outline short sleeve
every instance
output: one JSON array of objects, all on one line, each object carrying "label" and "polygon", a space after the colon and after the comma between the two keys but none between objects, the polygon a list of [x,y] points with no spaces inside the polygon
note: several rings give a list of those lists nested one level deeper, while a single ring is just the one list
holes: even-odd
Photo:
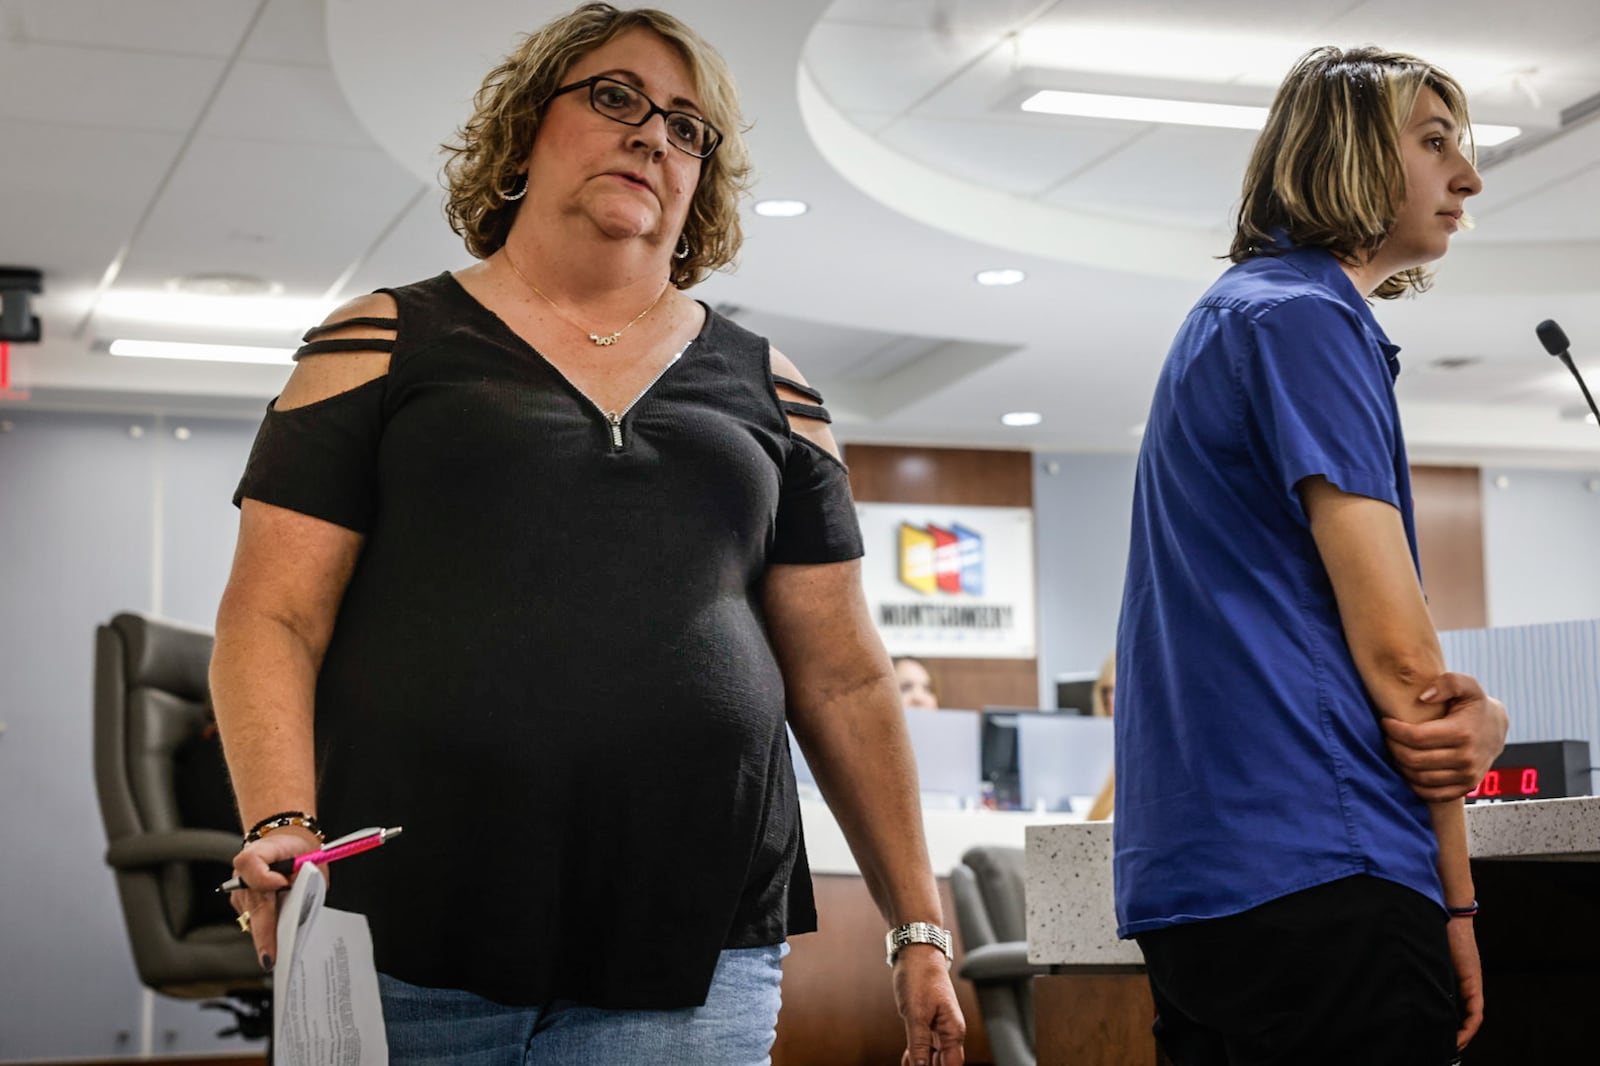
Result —
[{"label": "short sleeve", "polygon": [[364,535],[371,528],[377,500],[377,455],[382,426],[385,377],[380,377],[312,404],[281,411],[269,405],[233,499],[236,507],[245,497],[323,519]]},{"label": "short sleeve", "polygon": [[1299,507],[1295,486],[1306,477],[1321,475],[1344,491],[1401,506],[1396,467],[1398,423],[1393,391],[1393,377],[1382,350],[1351,309],[1331,299],[1305,295],[1272,308],[1256,324],[1254,349],[1244,354],[1239,374],[1252,424],[1246,427],[1256,461],[1267,477]]},{"label": "short sleeve", "polygon": [[797,434],[793,438],[784,469],[773,545],[767,561],[774,564],[818,564],[851,560],[863,556],[863,541],[844,465],[817,445]]}]

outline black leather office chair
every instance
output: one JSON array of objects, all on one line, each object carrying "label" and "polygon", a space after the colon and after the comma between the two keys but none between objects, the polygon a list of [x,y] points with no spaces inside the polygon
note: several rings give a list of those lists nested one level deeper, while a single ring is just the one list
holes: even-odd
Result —
[{"label": "black leather office chair", "polygon": [[1023,862],[1024,849],[980,845],[967,851],[949,877],[965,954],[958,975],[973,982],[997,1066],[1035,1066],[1032,977],[1050,972],[1048,966],[1031,964],[1027,960]]},{"label": "black leather office chair", "polygon": [[[235,1027],[223,1032],[262,1038],[270,1032],[270,978],[262,972],[250,939],[227,916],[206,916],[205,898],[190,864],[203,863],[222,876],[239,846],[238,833],[183,825],[175,773],[176,753],[208,718],[210,633],[133,613],[121,613],[96,630],[94,756],[97,791],[108,842],[106,861],[113,868],[137,971],[145,986],[177,998],[214,1000],[204,1005],[233,1012]],[[231,821],[230,809],[219,824]]]}]

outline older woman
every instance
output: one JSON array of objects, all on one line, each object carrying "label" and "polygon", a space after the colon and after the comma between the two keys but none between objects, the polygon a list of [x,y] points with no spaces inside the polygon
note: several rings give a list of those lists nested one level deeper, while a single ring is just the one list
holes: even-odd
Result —
[{"label": "older woman", "polygon": [[962,1062],[963,1021],[947,974],[948,940],[920,826],[916,786],[893,674],[869,619],[859,581],[860,535],[824,408],[789,359],[683,292],[734,256],[740,241],[736,205],[747,170],[736,102],[723,61],[686,26],[660,12],[588,4],[533,34],[487,79],[449,167],[451,222],[481,262],[468,269],[352,300],[311,333],[295,372],[268,412],[242,482],[240,547],[217,622],[214,692],[248,842],[234,863],[247,888],[234,898],[270,968],[278,877],[265,864],[312,849],[321,830],[404,823],[404,843],[338,869],[333,901],[369,916],[395,1061],[764,1063],[773,1040],[786,935],[814,929],[815,917],[784,727],[791,724],[891,929],[890,955],[911,1064]]}]

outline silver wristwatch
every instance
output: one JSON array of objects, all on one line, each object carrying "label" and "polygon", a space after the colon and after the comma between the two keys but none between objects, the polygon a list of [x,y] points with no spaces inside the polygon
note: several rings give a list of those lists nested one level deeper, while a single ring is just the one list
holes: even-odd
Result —
[{"label": "silver wristwatch", "polygon": [[951,931],[928,922],[914,922],[893,928],[886,935],[886,946],[887,962],[892,968],[901,949],[910,944],[932,944],[945,955],[948,967],[953,961],[953,944]]}]

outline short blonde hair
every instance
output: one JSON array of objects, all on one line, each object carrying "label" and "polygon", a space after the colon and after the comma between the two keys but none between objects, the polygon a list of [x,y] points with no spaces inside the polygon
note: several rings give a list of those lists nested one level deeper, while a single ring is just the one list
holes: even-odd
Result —
[{"label": "short blonde hair", "polygon": [[[1283,80],[1248,165],[1229,259],[1237,263],[1272,251],[1284,234],[1292,245],[1325,247],[1345,262],[1359,262],[1378,249],[1390,233],[1405,195],[1405,169],[1399,137],[1423,88],[1437,92],[1471,146],[1466,94],[1448,73],[1414,56],[1367,47],[1345,50],[1321,46],[1302,57]],[[1415,267],[1385,279],[1373,294],[1384,300],[1427,288],[1432,280],[1425,268]]]},{"label": "short blonde hair", "polygon": [[637,27],[651,30],[676,49],[688,67],[705,117],[723,136],[717,150],[705,160],[682,233],[690,248],[687,258],[673,260],[673,285],[685,290],[734,260],[743,240],[737,203],[748,185],[750,169],[736,92],[728,67],[712,47],[674,16],[652,9],[621,10],[607,3],[586,3],[523,38],[519,46],[488,74],[474,99],[474,113],[458,131],[457,142],[441,146],[450,157],[445,165],[446,217],[474,256],[485,259],[504,246],[519,204],[505,198],[531,148],[551,94],[560,87],[575,62],[623,32]]}]

